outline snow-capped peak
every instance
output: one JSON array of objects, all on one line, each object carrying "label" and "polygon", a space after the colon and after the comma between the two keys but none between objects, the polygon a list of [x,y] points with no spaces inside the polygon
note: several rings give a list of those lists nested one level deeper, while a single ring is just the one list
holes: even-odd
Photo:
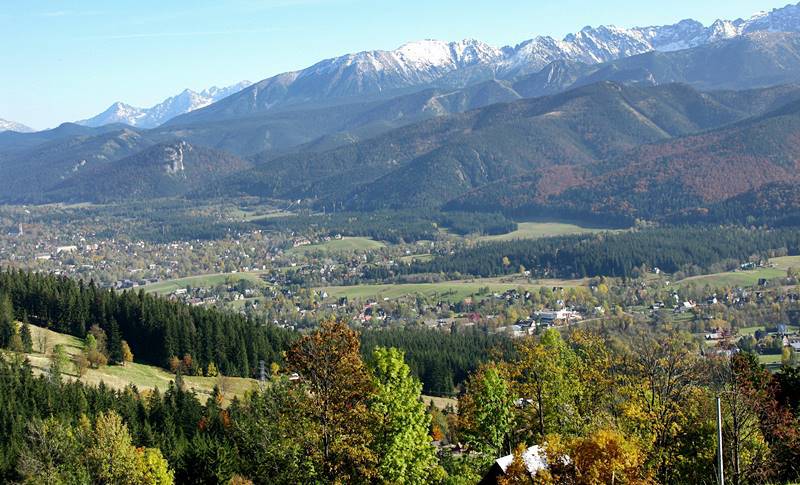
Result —
[{"label": "snow-capped peak", "polygon": [[[156,126],[178,115],[199,109],[241,90],[241,95],[230,96],[230,100],[181,120],[187,122],[193,119],[211,119],[215,116],[227,116],[231,113],[250,113],[266,111],[293,104],[337,98],[366,98],[428,86],[452,86],[484,81],[493,77],[507,81],[540,71],[546,66],[557,61],[595,64],[654,51],[671,51],[691,48],[753,32],[768,31],[800,32],[800,4],[754,15],[746,20],[719,20],[708,26],[688,18],[672,25],[626,28],[610,25],[594,27],[588,26],[561,39],[545,36],[538,36],[514,46],[497,48],[473,39],[451,42],[430,39],[406,43],[394,50],[373,50],[349,54],[321,61],[305,69],[279,75],[266,79],[249,89],[243,89],[247,83],[225,88],[209,88],[199,93],[187,90],[152,108],[141,110],[141,117],[133,107],[129,119],[113,119],[144,127]],[[101,116],[82,123],[91,125],[107,123],[108,119]]]},{"label": "snow-capped peak", "polygon": [[250,81],[243,81],[234,85],[220,88],[215,86],[204,90],[199,93],[187,88],[178,95],[173,96],[150,108],[139,108],[120,102],[115,103],[102,113],[92,118],[76,122],[81,125],[91,126],[100,126],[113,123],[122,123],[132,126],[144,128],[152,128],[158,126],[175,117],[204,107],[239,91],[251,85]]},{"label": "snow-capped peak", "polygon": [[35,131],[35,130],[27,126],[17,122],[0,119],[0,132],[11,131],[23,133],[27,133]]}]

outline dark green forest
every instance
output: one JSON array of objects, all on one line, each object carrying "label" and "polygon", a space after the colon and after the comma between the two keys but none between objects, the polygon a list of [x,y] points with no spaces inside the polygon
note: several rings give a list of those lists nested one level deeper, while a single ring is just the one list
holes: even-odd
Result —
[{"label": "dark green forest", "polygon": [[516,273],[522,265],[536,277],[577,278],[600,276],[631,277],[643,267],[652,269],[657,267],[671,274],[691,266],[702,269],[727,260],[743,261],[754,255],[766,258],[770,255],[800,255],[800,232],[789,229],[755,230],[732,226],[703,227],[684,226],[667,228],[652,228],[616,233],[556,237],[533,240],[483,243],[452,254],[439,256],[428,262],[417,262],[407,265],[398,265],[395,270],[400,274],[437,273],[481,276],[485,277]]}]

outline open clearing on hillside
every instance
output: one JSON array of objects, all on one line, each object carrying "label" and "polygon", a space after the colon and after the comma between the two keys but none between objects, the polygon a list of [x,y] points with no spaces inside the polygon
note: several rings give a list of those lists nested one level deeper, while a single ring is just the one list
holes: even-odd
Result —
[{"label": "open clearing on hillside", "polygon": [[379,249],[385,247],[384,243],[365,237],[346,237],[337,240],[335,239],[322,243],[298,247],[290,249],[286,254],[303,255],[312,252],[320,251],[323,252],[337,252],[360,251]]},{"label": "open clearing on hillside", "polygon": [[[123,389],[132,383],[140,390],[159,388],[163,393],[168,387],[170,382],[175,380],[174,375],[158,367],[135,363],[119,366],[104,366],[98,369],[89,369],[80,380],[86,384],[93,385],[104,384],[115,389]],[[46,373],[50,365],[49,356],[57,343],[63,345],[67,354],[71,357],[83,351],[81,339],[31,325],[35,352],[27,355],[35,372]],[[257,380],[237,377],[220,377],[184,376],[184,382],[189,389],[197,392],[202,401],[209,397],[215,385],[219,386],[227,401],[236,396],[243,396],[245,392],[254,388],[257,384]],[[79,379],[70,362],[64,376],[69,379]],[[40,349],[40,335],[44,335],[46,339],[45,352]],[[132,349],[135,358],[136,349]]]},{"label": "open clearing on hillside", "polygon": [[[135,363],[129,363],[124,366],[105,366],[98,369],[89,369],[80,380],[84,384],[96,386],[103,382],[106,386],[121,390],[132,384],[140,391],[158,388],[161,392],[166,391],[171,381],[175,379],[174,375],[158,367]],[[48,371],[50,364],[49,356],[57,343],[63,345],[67,354],[71,357],[81,352],[82,344],[81,339],[31,325],[34,347],[34,352],[26,355],[35,373],[43,374]],[[235,377],[218,377],[184,376],[184,382],[188,389],[195,391],[202,403],[210,396],[215,385],[220,388],[226,405],[235,397],[243,397],[246,392],[257,388],[259,382],[254,379]],[[427,404],[433,401],[435,406],[443,410],[448,407],[457,408],[457,399],[428,396],[422,395],[422,401]],[[66,379],[79,379],[71,363],[63,374]],[[46,338],[44,353],[40,348],[40,335]]]},{"label": "open clearing on hillside", "polygon": [[785,277],[788,269],[793,267],[800,268],[800,256],[788,256],[784,257],[773,258],[769,261],[776,267],[770,268],[759,268],[754,270],[727,272],[692,277],[681,280],[679,284],[686,285],[692,283],[699,286],[703,286],[707,284],[710,286],[716,286],[743,287],[756,285],[760,279],[771,279]]},{"label": "open clearing on hillside", "polygon": [[482,298],[491,296],[491,293],[501,293],[510,289],[537,289],[543,287],[570,287],[585,286],[588,280],[537,280],[531,281],[520,278],[487,278],[483,279],[461,280],[436,283],[388,284],[371,285],[335,286],[322,288],[332,298],[346,297],[352,299],[365,299],[370,298],[379,299],[386,298],[393,299],[411,295],[420,294],[426,296],[437,296],[452,302],[460,301],[469,296],[476,295],[483,289],[488,288],[490,293],[478,295]]},{"label": "open clearing on hillside", "polygon": [[484,241],[506,241],[518,239],[537,239],[545,237],[579,234],[604,232],[611,231],[610,229],[591,228],[579,226],[575,224],[558,222],[523,222],[518,224],[518,229],[510,233],[493,236],[486,236],[479,238]]},{"label": "open clearing on hillside", "polygon": [[188,287],[201,288],[208,288],[231,281],[235,282],[243,279],[260,284],[265,284],[261,277],[264,272],[242,272],[238,273],[222,273],[194,276],[171,280],[167,280],[144,286],[145,291],[150,293],[167,294],[179,289]]}]

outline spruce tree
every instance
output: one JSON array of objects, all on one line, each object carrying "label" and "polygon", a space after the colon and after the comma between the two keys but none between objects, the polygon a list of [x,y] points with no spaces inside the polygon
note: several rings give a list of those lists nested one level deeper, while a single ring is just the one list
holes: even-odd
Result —
[{"label": "spruce tree", "polygon": [[22,326],[20,334],[23,350],[26,353],[33,353],[33,340],[31,331],[29,323],[25,321]]},{"label": "spruce tree", "polygon": [[119,364],[124,362],[123,357],[122,337],[120,331],[119,326],[116,320],[112,318],[109,325],[109,334],[110,332],[108,347],[108,353],[109,359],[112,364]]},{"label": "spruce tree", "polygon": [[4,294],[0,299],[0,348],[6,348],[10,345],[12,337],[16,334],[16,330],[13,315],[13,309],[10,298]]}]

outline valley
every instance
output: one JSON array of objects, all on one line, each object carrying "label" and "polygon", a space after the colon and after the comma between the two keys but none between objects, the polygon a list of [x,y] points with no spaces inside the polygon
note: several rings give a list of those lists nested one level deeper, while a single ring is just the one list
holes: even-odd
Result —
[{"label": "valley", "polygon": [[[800,477],[800,257],[800,3],[737,18],[741,5],[601,6],[622,25],[575,26],[601,16],[598,5],[583,0],[554,16],[550,5],[461,6],[409,3],[367,12],[356,2],[232,2],[186,6],[109,4],[101,10],[22,8],[11,0],[0,23],[22,41],[6,54],[14,68],[0,82],[9,96],[0,120],[0,483],[226,484],[595,484],[798,483]],[[409,32],[462,32],[489,35],[485,40],[408,40]],[[720,19],[710,23],[670,17],[685,11]],[[658,25],[631,26],[633,17],[661,20]]]}]

